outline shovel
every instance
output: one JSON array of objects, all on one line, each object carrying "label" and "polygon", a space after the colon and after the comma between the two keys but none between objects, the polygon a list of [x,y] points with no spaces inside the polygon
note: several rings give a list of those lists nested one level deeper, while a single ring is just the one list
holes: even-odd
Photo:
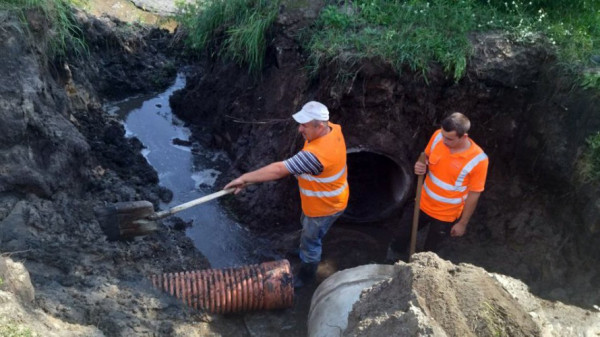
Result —
[{"label": "shovel", "polygon": [[[424,178],[424,174],[422,175],[418,175],[418,180],[416,192],[415,202],[412,227],[409,257],[409,263],[412,259],[412,255],[415,253],[416,247],[416,243],[418,228],[418,222],[420,210],[420,202],[421,194]],[[425,163],[426,165],[426,156],[423,151],[418,158],[418,162]]]},{"label": "shovel", "polygon": [[107,207],[100,207],[95,209],[95,214],[102,229],[110,241],[121,240],[151,233],[158,229],[158,225],[155,221],[166,217],[195,206],[231,193],[236,189],[234,188],[229,188],[193,200],[167,210],[155,213],[153,205],[150,201],[119,202]]}]

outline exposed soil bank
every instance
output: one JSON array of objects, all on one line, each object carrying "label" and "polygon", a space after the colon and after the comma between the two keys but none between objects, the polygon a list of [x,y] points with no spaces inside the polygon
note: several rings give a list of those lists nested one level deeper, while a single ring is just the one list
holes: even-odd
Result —
[{"label": "exposed soil bank", "polygon": [[[473,126],[470,135],[490,156],[490,165],[487,188],[465,237],[449,241],[440,252],[441,256],[457,262],[467,262],[523,280],[540,296],[588,307],[600,302],[600,292],[596,285],[600,274],[596,267],[600,256],[600,241],[597,185],[578,183],[576,177],[576,164],[585,146],[585,138],[600,129],[600,117],[595,111],[599,101],[593,94],[575,89],[557,69],[552,49],[541,39],[528,43],[517,43],[500,34],[476,34],[471,37],[474,53],[464,78],[456,83],[434,65],[426,79],[407,70],[400,76],[388,65],[378,60],[366,60],[352,68],[351,76],[340,77],[340,64],[330,64],[312,80],[303,67],[305,58],[294,32],[308,24],[317,13],[319,2],[314,0],[312,10],[283,7],[269,48],[267,62],[260,81],[256,81],[243,69],[231,63],[208,63],[203,72],[189,78],[187,87],[172,97],[171,102],[175,112],[196,126],[198,139],[229,152],[236,161],[230,174],[222,177],[222,184],[238,174],[290,156],[301,148],[302,141],[290,116],[306,101],[313,99],[323,102],[330,108],[332,121],[342,124],[348,147],[383,155],[401,167],[401,172],[412,172],[412,164],[443,117],[453,111],[463,111],[471,118]],[[244,222],[257,230],[271,232],[275,236],[298,229],[298,193],[293,178],[252,187],[232,205]],[[400,209],[372,225],[392,232],[400,217],[410,215]],[[324,247],[334,254],[343,247]],[[349,167],[349,176],[362,169]],[[361,249],[359,240],[353,247]]]},{"label": "exposed soil bank", "polygon": [[[0,286],[3,328],[25,324],[40,336],[95,336],[182,335],[199,316],[149,285],[149,274],[209,267],[208,262],[195,249],[184,233],[164,227],[158,233],[130,242],[107,242],[94,216],[93,208],[117,201],[149,200],[155,203],[169,198],[170,194],[158,187],[156,173],[140,154],[141,144],[135,139],[126,139],[121,125],[101,110],[101,98],[114,98],[164,87],[173,81],[176,68],[163,52],[171,36],[165,31],[129,26],[106,18],[99,20],[78,12],[78,17],[90,49],[90,57],[85,59],[75,57],[62,63],[46,58],[44,48],[49,24],[33,11],[29,16],[31,32],[22,26],[17,15],[0,11],[0,51],[4,58],[0,65],[0,159],[0,251],[3,265]],[[17,282],[19,291],[11,291],[13,269],[6,256],[23,263],[30,276],[31,282]],[[201,323],[193,329],[206,332]],[[14,298],[13,293],[27,295]],[[219,331],[218,322],[212,330]]]}]

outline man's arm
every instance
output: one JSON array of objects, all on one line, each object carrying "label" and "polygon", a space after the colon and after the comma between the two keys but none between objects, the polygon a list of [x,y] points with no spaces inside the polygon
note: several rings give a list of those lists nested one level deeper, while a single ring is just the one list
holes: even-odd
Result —
[{"label": "man's arm", "polygon": [[290,174],[290,173],[282,162],[275,162],[254,171],[246,173],[228,183],[223,189],[233,188],[237,189],[233,192],[236,194],[240,192],[244,188],[246,184],[253,183],[264,182],[268,181],[277,180],[286,176]]},{"label": "man's arm", "polygon": [[450,235],[454,237],[458,237],[463,236],[466,231],[466,228],[468,224],[470,219],[476,208],[481,192],[476,192],[470,191],[467,196],[461,217],[457,223],[452,226],[451,230]]}]

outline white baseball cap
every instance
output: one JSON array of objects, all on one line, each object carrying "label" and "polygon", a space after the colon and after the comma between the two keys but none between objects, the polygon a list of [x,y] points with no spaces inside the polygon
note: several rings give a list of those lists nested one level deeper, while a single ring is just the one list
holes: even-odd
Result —
[{"label": "white baseball cap", "polygon": [[329,121],[329,112],[326,106],[320,102],[314,101],[310,101],[304,105],[300,111],[292,115],[295,121],[301,124],[309,122],[313,120],[324,121]]}]

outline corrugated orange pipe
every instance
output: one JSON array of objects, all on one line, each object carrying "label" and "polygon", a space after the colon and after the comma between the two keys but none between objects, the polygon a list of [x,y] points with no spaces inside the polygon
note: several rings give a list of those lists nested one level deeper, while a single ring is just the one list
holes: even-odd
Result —
[{"label": "corrugated orange pipe", "polygon": [[154,286],[180,299],[189,306],[197,309],[220,314],[245,311],[287,308],[292,306],[294,293],[293,278],[289,262],[285,260],[279,260],[235,268],[211,269],[187,272],[166,273],[161,275],[152,275],[151,280]]}]

